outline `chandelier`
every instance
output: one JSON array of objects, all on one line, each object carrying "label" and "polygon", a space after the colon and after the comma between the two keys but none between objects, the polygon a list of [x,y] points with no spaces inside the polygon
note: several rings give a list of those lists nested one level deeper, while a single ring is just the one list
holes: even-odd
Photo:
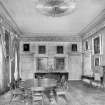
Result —
[{"label": "chandelier", "polygon": [[74,0],[36,0],[36,9],[41,13],[47,16],[57,17],[58,16],[63,16],[69,14],[75,10],[76,6],[76,1]]}]

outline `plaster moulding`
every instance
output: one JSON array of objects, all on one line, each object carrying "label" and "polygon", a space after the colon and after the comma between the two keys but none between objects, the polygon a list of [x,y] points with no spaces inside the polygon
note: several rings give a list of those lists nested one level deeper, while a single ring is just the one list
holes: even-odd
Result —
[{"label": "plaster moulding", "polygon": [[96,16],[96,18],[82,30],[81,31],[79,34],[83,40],[84,39],[85,39],[96,33],[98,31],[105,27],[105,9],[104,9],[98,14],[100,15]]},{"label": "plaster moulding", "polygon": [[15,29],[14,30],[11,24],[6,18],[3,14],[0,14],[0,16],[2,20],[1,25],[4,33],[4,30],[6,30],[10,32],[11,32],[11,31],[15,33],[16,32]]},{"label": "plaster moulding", "polygon": [[[10,35],[14,35],[16,37],[20,36],[19,35],[9,22],[6,18],[4,15],[3,17],[0,13],[0,21],[1,19],[0,23],[1,23],[1,28],[3,32],[3,34],[5,34],[5,30],[6,30],[11,33],[10,34]],[[1,22],[1,21],[2,21],[3,22]]]},{"label": "plaster moulding", "polygon": [[18,35],[22,34],[22,33],[15,21],[11,16],[9,12],[8,11],[8,10],[2,2],[1,0],[0,3],[0,7],[1,7],[3,11],[0,15],[0,18],[1,16],[3,20],[2,23],[3,27],[4,26],[15,33],[18,33]]},{"label": "plaster moulding", "polygon": [[93,35],[99,31],[100,30],[104,28],[105,28],[105,20],[96,26],[94,27],[96,28],[94,28],[87,33],[86,32],[84,37],[82,34],[83,38],[81,39],[85,39]]},{"label": "plaster moulding", "polygon": [[28,37],[20,37],[20,40],[23,41],[54,41],[52,42],[57,41],[62,42],[60,41],[66,42],[70,42],[68,41],[73,42],[81,42],[82,41],[80,36],[72,36],[74,35],[70,36],[58,36],[55,34],[52,36],[51,37],[49,33],[48,35],[50,36],[41,36],[41,33],[40,35]]}]

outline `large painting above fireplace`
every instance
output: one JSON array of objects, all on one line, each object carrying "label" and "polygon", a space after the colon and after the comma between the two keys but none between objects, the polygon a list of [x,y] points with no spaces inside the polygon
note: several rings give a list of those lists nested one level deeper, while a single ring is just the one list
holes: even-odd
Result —
[{"label": "large painting above fireplace", "polygon": [[64,70],[65,68],[65,58],[63,57],[56,57],[55,60],[55,70]]},{"label": "large painting above fireplace", "polygon": [[37,70],[39,71],[43,71],[44,69],[44,71],[48,69],[48,58],[46,57],[39,57],[41,58],[37,58]]}]

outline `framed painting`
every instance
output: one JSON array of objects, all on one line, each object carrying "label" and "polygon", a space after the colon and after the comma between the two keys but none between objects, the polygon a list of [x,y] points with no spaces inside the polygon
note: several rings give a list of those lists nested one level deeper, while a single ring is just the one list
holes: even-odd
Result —
[{"label": "framed painting", "polygon": [[10,49],[10,45],[9,47],[10,43],[10,34],[6,29],[5,31],[5,45],[6,53],[6,57],[10,56],[9,55]]},{"label": "framed painting", "polygon": [[102,44],[101,35],[99,35],[93,38],[93,54],[101,54],[102,52]]},{"label": "framed painting", "polygon": [[63,57],[56,57],[55,60],[55,70],[64,70],[65,68],[65,58]]},{"label": "framed painting", "polygon": [[100,65],[100,57],[95,57],[94,61],[94,65],[95,67]]},{"label": "framed painting", "polygon": [[37,70],[40,71],[44,71],[48,69],[48,58],[46,57],[41,57],[37,58]]},{"label": "framed painting", "polygon": [[88,41],[86,41],[85,44],[85,50],[88,50],[89,45],[88,47]]}]

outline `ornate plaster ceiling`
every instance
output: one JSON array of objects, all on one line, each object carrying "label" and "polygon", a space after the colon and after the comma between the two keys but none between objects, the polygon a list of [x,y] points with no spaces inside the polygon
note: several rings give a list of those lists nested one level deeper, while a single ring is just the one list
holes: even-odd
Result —
[{"label": "ornate plaster ceiling", "polygon": [[[78,35],[78,33],[82,30],[96,18],[105,7],[105,0],[77,0],[77,6],[75,11],[69,15],[60,17],[51,17],[45,16],[39,13],[35,8],[35,0],[0,0],[8,11],[11,16],[18,26],[21,31],[22,31],[23,35],[37,35],[34,33],[45,33],[45,34],[42,35],[46,35],[46,33],[58,33],[56,34],[60,35],[65,34],[74,35]],[[54,34],[50,34],[52,35]]]}]

